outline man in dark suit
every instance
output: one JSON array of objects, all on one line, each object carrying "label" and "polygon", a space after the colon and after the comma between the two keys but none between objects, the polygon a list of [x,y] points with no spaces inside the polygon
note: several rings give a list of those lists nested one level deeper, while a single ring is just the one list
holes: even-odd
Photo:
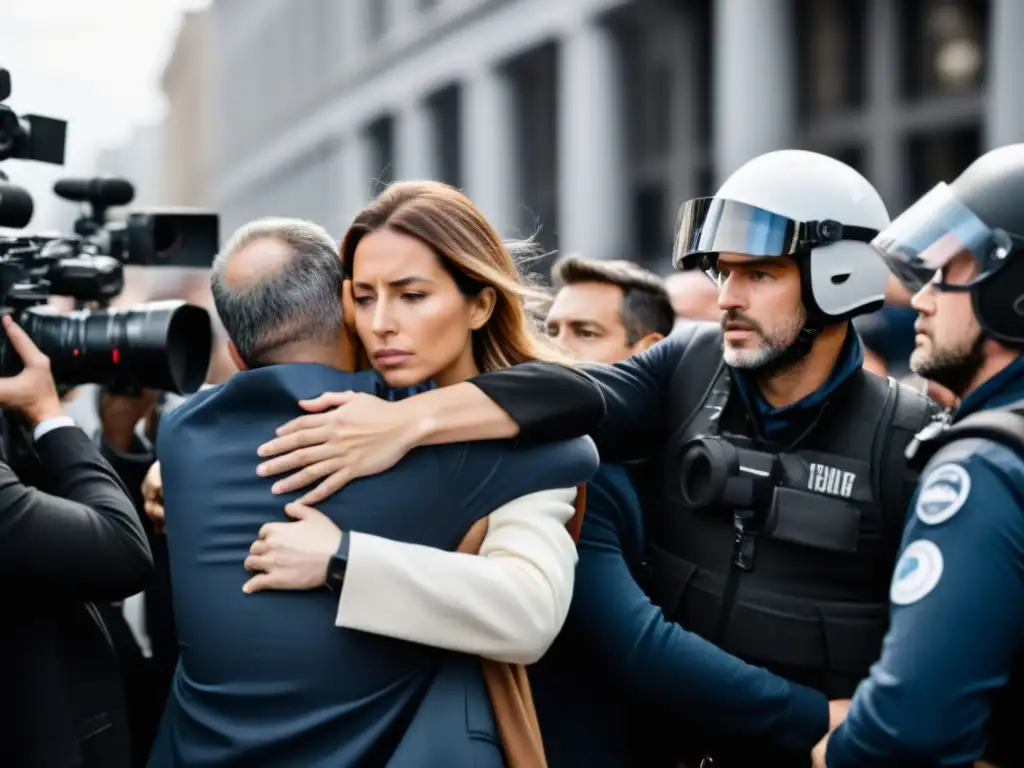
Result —
[{"label": "man in dark suit", "polygon": [[131,763],[125,707],[116,659],[99,611],[89,601],[118,601],[143,589],[152,573],[152,560],[141,526],[126,490],[90,440],[63,411],[50,373],[49,360],[7,315],[2,322],[10,343],[25,365],[21,373],[0,380],[0,406],[3,410],[5,459],[0,464],[0,580],[5,616],[0,637],[0,765],[30,768],[126,768]]},{"label": "man in dark suit", "polygon": [[[269,766],[489,766],[503,763],[478,664],[463,665],[456,699],[442,697],[429,760],[420,750],[398,751],[409,723],[424,724],[420,707],[442,667],[452,684],[452,654],[439,650],[460,636],[496,638],[502,621],[513,623],[517,617],[494,616],[464,628],[440,607],[423,640],[411,633],[399,641],[371,627],[381,613],[373,603],[382,593],[391,610],[414,618],[448,594],[453,605],[459,602],[459,568],[438,565],[438,553],[456,563],[484,560],[453,552],[471,525],[501,507],[518,507],[492,526],[515,524],[520,551],[506,551],[506,560],[534,558],[529,583],[547,601],[522,631],[540,654],[555,637],[568,607],[576,555],[564,523],[571,517],[574,488],[596,470],[597,456],[588,439],[514,451],[504,443],[431,447],[412,454],[386,474],[353,484],[320,506],[332,523],[323,535],[324,563],[308,591],[243,593],[250,544],[275,522],[284,522],[283,498],[270,492],[274,480],[256,475],[257,449],[281,423],[301,413],[297,402],[329,391],[350,390],[389,396],[374,373],[351,373],[355,357],[342,329],[342,266],[333,240],[320,228],[307,222],[273,219],[242,227],[214,263],[213,290],[240,372],[219,388],[203,391],[163,418],[158,436],[173,591],[181,658],[150,765],[229,766],[249,762]],[[404,581],[394,552],[418,544],[419,559],[434,569],[435,585]],[[406,574],[416,567],[414,552],[406,560]],[[521,512],[524,505],[535,507],[532,517]]]}]

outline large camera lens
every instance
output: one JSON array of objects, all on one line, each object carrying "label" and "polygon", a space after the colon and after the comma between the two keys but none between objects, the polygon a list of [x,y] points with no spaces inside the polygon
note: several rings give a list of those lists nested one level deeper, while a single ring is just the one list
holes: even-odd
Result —
[{"label": "large camera lens", "polygon": [[681,495],[687,506],[696,509],[706,509],[721,502],[725,491],[727,481],[738,472],[738,453],[732,445],[718,438],[706,437],[691,440],[684,446],[680,469]]},{"label": "large camera lens", "polygon": [[204,383],[209,365],[212,346],[212,333],[210,317],[206,310],[180,301],[166,301],[145,304],[129,309],[81,310],[64,314],[53,314],[36,308],[21,312],[19,322],[41,350],[50,357],[54,379],[61,385],[96,383],[115,389],[149,388],[185,394],[197,391]]}]

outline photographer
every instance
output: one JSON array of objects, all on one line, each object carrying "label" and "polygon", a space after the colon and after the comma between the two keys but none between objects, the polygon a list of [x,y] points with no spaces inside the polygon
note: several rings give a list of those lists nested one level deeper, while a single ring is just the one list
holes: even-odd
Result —
[{"label": "photographer", "polygon": [[3,432],[0,472],[0,586],[6,616],[0,638],[0,677],[5,689],[0,705],[0,765],[64,768],[70,766],[117,768],[130,764],[124,700],[114,652],[100,613],[89,601],[116,601],[143,590],[152,574],[152,559],[143,530],[126,490],[93,443],[62,410],[47,358],[8,315],[2,325],[10,344],[25,365],[17,375],[0,379],[0,428]]}]

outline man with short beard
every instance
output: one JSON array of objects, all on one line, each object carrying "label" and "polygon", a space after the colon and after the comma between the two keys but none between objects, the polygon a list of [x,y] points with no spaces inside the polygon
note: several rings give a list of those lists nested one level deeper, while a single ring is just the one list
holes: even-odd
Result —
[{"label": "man with short beard", "polygon": [[1019,733],[1019,712],[1024,696],[1020,675],[1024,654],[1024,366],[1024,143],[991,150],[950,184],[940,183],[879,235],[873,243],[895,273],[915,294],[911,304],[919,314],[911,366],[916,373],[951,390],[961,401],[950,428],[923,435],[908,450],[915,465],[925,465],[903,538],[903,550],[891,583],[892,620],[881,659],[856,692],[846,722],[814,750],[815,765],[832,767],[921,765],[968,766],[980,758],[996,766],[1024,766],[1024,746]]},{"label": "man with short beard", "polygon": [[[809,749],[845,714],[846,702],[879,654],[888,619],[888,587],[916,477],[907,469],[904,447],[938,410],[919,392],[864,371],[861,342],[848,321],[883,304],[889,270],[868,243],[890,220],[876,189],[851,167],[813,152],[781,151],[755,158],[728,178],[715,197],[692,200],[682,206],[674,262],[678,269],[698,261],[717,284],[721,323],[687,323],[653,348],[614,365],[585,367],[604,393],[607,416],[593,436],[605,461],[650,460],[653,471],[633,480],[645,509],[649,554],[634,573],[647,592],[607,594],[599,605],[605,631],[588,636],[598,643],[594,668],[629,685],[631,693],[651,706],[651,739],[670,739],[676,756],[690,765],[741,766],[807,766]],[[373,410],[380,445],[350,443],[332,459],[357,476],[389,465],[388,457],[431,441],[508,437],[508,415],[523,434],[537,434],[555,418],[549,405],[555,385],[545,371],[510,368],[502,388],[494,380],[476,385],[496,402],[467,406],[472,388],[455,386],[418,396],[401,405],[361,403],[361,419]],[[352,419],[342,408],[268,447],[267,456],[333,440]],[[302,466],[295,453],[268,462],[272,474]],[[284,484],[303,485],[324,475],[313,468]],[[364,419],[360,436],[376,433]]]}]

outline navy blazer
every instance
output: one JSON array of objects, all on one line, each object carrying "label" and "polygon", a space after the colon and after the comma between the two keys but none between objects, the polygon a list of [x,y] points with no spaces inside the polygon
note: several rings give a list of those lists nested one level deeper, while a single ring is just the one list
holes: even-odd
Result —
[{"label": "navy blazer", "polygon": [[[241,764],[337,768],[386,765],[441,666],[457,655],[419,645],[334,627],[337,597],[326,591],[241,593],[248,575],[242,564],[263,523],[286,520],[282,506],[299,495],[275,496],[269,491],[274,479],[256,475],[257,447],[274,436],[275,427],[301,413],[296,401],[328,391],[350,390],[383,394],[374,374],[347,374],[311,363],[268,367],[235,375],[224,386],[199,393],[163,419],[156,449],[162,465],[171,574],[181,656],[151,766],[217,766]],[[511,500],[536,491],[584,483],[596,469],[596,452],[589,440],[577,440],[519,450],[504,441],[417,448],[390,471],[353,482],[320,506],[343,529],[452,550],[475,521]],[[490,706],[478,697],[445,704],[461,708]],[[461,733],[437,734],[455,741],[466,739],[469,730],[463,713]],[[479,663],[464,667],[479,675]]]}]

